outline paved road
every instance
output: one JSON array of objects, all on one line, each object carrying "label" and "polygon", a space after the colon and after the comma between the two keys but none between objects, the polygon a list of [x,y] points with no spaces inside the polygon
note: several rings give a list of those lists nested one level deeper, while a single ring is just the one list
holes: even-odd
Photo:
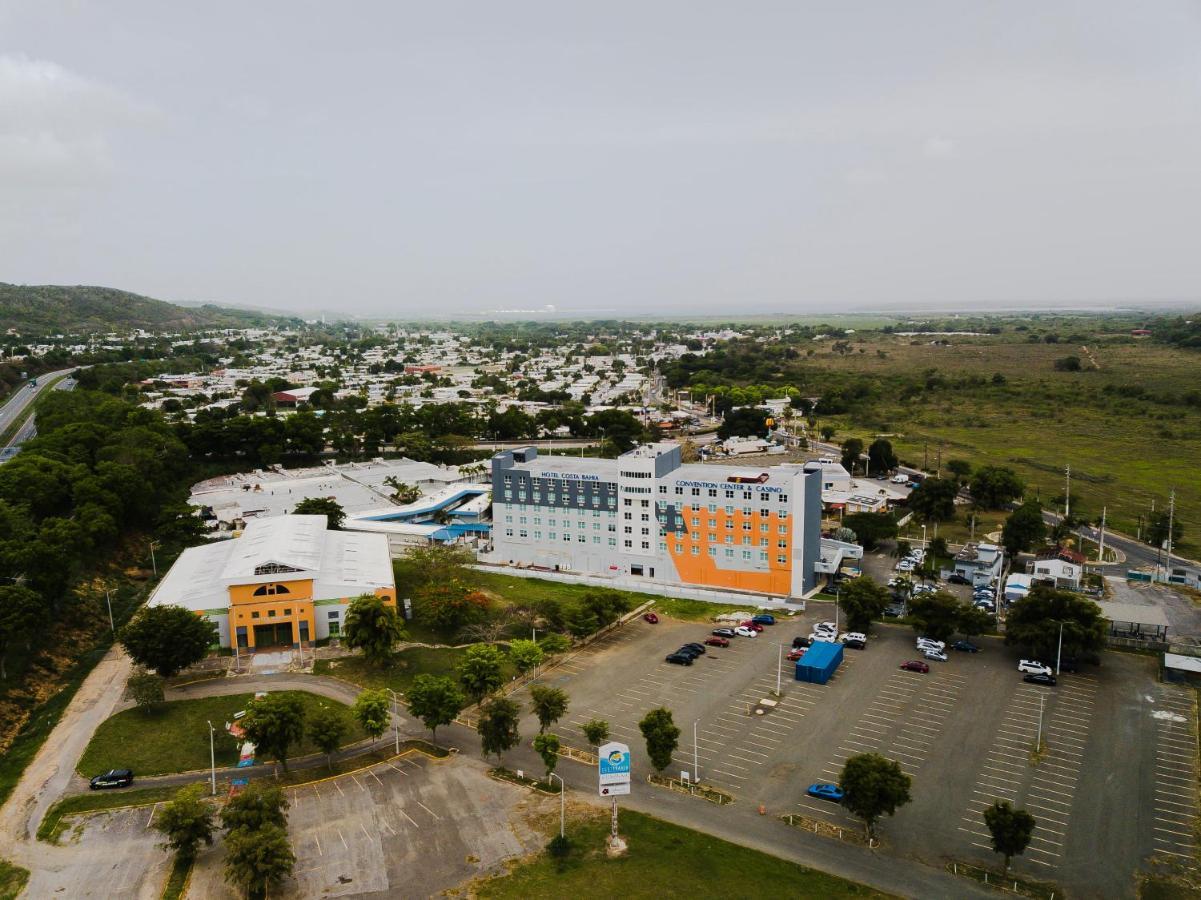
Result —
[{"label": "paved road", "polygon": [[33,437],[36,433],[34,417],[30,411],[34,400],[53,385],[55,389],[71,390],[75,385],[74,380],[63,377],[76,369],[71,368],[38,376],[38,384],[34,386],[27,385],[18,389],[4,406],[0,408],[0,433],[4,432],[14,423],[27,416],[27,420],[10,442],[0,452],[0,464],[18,453],[22,444]]}]

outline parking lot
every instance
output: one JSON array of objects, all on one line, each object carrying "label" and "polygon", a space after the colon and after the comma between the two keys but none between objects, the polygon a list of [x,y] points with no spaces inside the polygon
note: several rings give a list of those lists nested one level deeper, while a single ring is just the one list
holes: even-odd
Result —
[{"label": "parking lot", "polygon": [[[983,639],[980,654],[952,653],[946,663],[931,661],[929,675],[900,670],[899,663],[917,657],[910,629],[879,625],[864,651],[847,650],[836,676],[825,686],[794,681],[792,664],[784,660],[780,705],[759,717],[753,707],[776,689],[778,661],[795,636],[809,633],[812,622],[833,617],[829,605],[813,603],[811,612],[768,628],[758,638],[734,638],[729,649],[711,648],[691,666],[670,665],[663,658],[686,641],[702,641],[713,626],[666,621],[654,626],[639,620],[580,653],[542,679],[566,690],[572,701],[566,722],[556,728],[567,744],[586,746],[579,727],[590,718],[608,719],[615,737],[632,745],[636,771],[649,772],[637,723],[647,710],[663,705],[672,710],[682,737],[669,774],[699,770],[700,779],[774,815],[796,813],[848,828],[862,827],[837,805],[806,796],[810,782],[837,780],[846,757],[873,751],[897,760],[913,779],[913,802],[880,826],[887,850],[938,865],[947,857],[995,862],[981,813],[996,800],[1009,800],[1031,812],[1038,824],[1029,850],[1013,862],[1017,871],[1113,897],[1131,894],[1133,873],[1154,857],[1186,862],[1196,857],[1196,712],[1193,692],[1156,682],[1153,659],[1109,652],[1100,666],[1061,676],[1058,688],[1025,684],[1016,669],[1017,654],[995,639]],[[1036,753],[1041,718],[1042,750]],[[522,733],[537,731],[532,719]]]},{"label": "parking lot", "polygon": [[[292,878],[273,896],[302,898],[370,895],[398,897],[434,897],[470,878],[495,869],[506,859],[529,852],[543,842],[528,826],[521,811],[536,798],[524,789],[487,778],[483,764],[467,759],[432,760],[421,753],[412,753],[363,771],[287,790],[289,837],[297,859]],[[237,898],[224,881],[222,847],[220,842],[199,857],[189,896],[209,898]]]}]

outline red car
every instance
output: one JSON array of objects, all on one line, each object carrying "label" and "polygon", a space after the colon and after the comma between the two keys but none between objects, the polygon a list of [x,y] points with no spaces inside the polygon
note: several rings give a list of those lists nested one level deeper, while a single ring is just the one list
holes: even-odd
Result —
[{"label": "red car", "polygon": [[807,648],[794,648],[788,653],[786,658],[790,661],[797,661],[801,659],[806,652]]},{"label": "red car", "polygon": [[745,627],[760,633],[764,631],[764,626],[751,620],[740,622],[740,626]]},{"label": "red car", "polygon": [[899,666],[900,669],[919,673],[929,673],[929,665],[923,662],[915,660],[911,660],[903,663]]},{"label": "red car", "polygon": [[723,637],[712,636],[705,639],[704,644],[717,647],[728,648],[730,644],[729,640]]},{"label": "red car", "polygon": [[652,612],[647,612],[642,617],[645,621],[651,624],[658,624],[659,620],[658,616]]}]

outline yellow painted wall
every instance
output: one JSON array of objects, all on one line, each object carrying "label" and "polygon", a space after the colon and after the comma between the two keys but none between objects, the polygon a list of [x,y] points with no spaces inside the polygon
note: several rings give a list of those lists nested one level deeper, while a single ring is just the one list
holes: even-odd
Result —
[{"label": "yellow painted wall", "polygon": [[[792,518],[781,518],[774,512],[763,518],[757,510],[746,516],[739,510],[729,516],[721,509],[711,514],[705,507],[684,506],[680,509],[688,534],[665,534],[669,553],[674,561],[680,581],[692,584],[780,594],[788,594],[791,589],[791,526],[786,534],[779,534],[780,524],[792,525]],[[721,554],[728,547],[738,553],[748,549],[755,553],[767,549],[769,571],[747,571],[720,568]],[[753,540],[749,548],[741,543],[744,534]],[[709,546],[718,548],[718,557],[709,556]],[[761,538],[768,538],[768,545],[765,549],[757,544]],[[788,542],[788,548],[778,548],[777,543],[782,538]],[[760,524],[765,521],[769,524],[767,533],[760,532]],[[695,516],[700,520],[700,526],[692,526],[691,519]],[[744,521],[750,521],[751,531],[743,531]],[[726,545],[724,537],[732,534],[734,542]],[[775,560],[782,553],[788,561],[780,563]],[[708,528],[709,519],[715,519],[715,528]],[[692,546],[698,547],[698,555],[692,555]],[[725,528],[727,521],[733,526],[729,529]],[[682,547],[677,553],[676,544]]]},{"label": "yellow painted wall", "polygon": [[[233,585],[229,589],[231,603],[229,612],[231,642],[236,643],[238,626],[247,628],[247,648],[255,648],[254,626],[292,622],[292,642],[299,642],[299,622],[308,622],[309,641],[316,640],[316,624],[312,592],[313,580],[309,580],[272,582],[273,585],[282,585],[289,590],[288,594],[269,594],[255,597],[254,592],[264,586],[260,584],[244,585]],[[374,594],[383,598],[388,605],[396,606],[395,589],[377,589]],[[347,605],[351,598],[341,598],[340,602]]]}]

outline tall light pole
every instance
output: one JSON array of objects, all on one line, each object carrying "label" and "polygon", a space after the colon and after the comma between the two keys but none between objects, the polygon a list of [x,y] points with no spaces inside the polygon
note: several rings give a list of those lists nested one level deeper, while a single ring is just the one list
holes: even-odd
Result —
[{"label": "tall light pole", "polygon": [[111,604],[111,590],[106,589],[105,593],[106,595],[106,600],[110,622],[110,628],[115,637],[115,627]]},{"label": "tall light pole", "polygon": [[210,752],[211,774],[211,786],[212,796],[216,796],[215,765],[215,728],[209,720],[207,723],[210,731]]},{"label": "tall light pole", "polygon": [[393,704],[393,711],[392,709],[395,741],[395,752],[399,755],[399,720],[397,710],[397,692],[389,687],[388,691],[392,698]]},{"label": "tall light pole", "polygon": [[157,567],[155,554],[154,552],[157,547],[161,545],[161,542],[157,541],[151,541],[149,545],[152,561],[152,568],[154,576],[157,577]]},{"label": "tall light pole", "polygon": [[1059,624],[1058,646],[1057,651],[1056,676],[1060,676],[1060,667],[1062,655],[1062,642],[1064,622],[1061,620]]},{"label": "tall light pole", "polygon": [[558,779],[560,786],[560,837],[565,838],[565,784],[562,777],[552,772],[548,776],[553,779]]},{"label": "tall light pole", "polygon": [[782,688],[782,667],[783,645],[782,642],[778,644],[777,684],[776,689],[776,695],[778,698],[781,694]]},{"label": "tall light pole", "polygon": [[694,720],[694,762],[693,781],[699,783],[699,756],[698,739],[697,737],[699,720]]}]

